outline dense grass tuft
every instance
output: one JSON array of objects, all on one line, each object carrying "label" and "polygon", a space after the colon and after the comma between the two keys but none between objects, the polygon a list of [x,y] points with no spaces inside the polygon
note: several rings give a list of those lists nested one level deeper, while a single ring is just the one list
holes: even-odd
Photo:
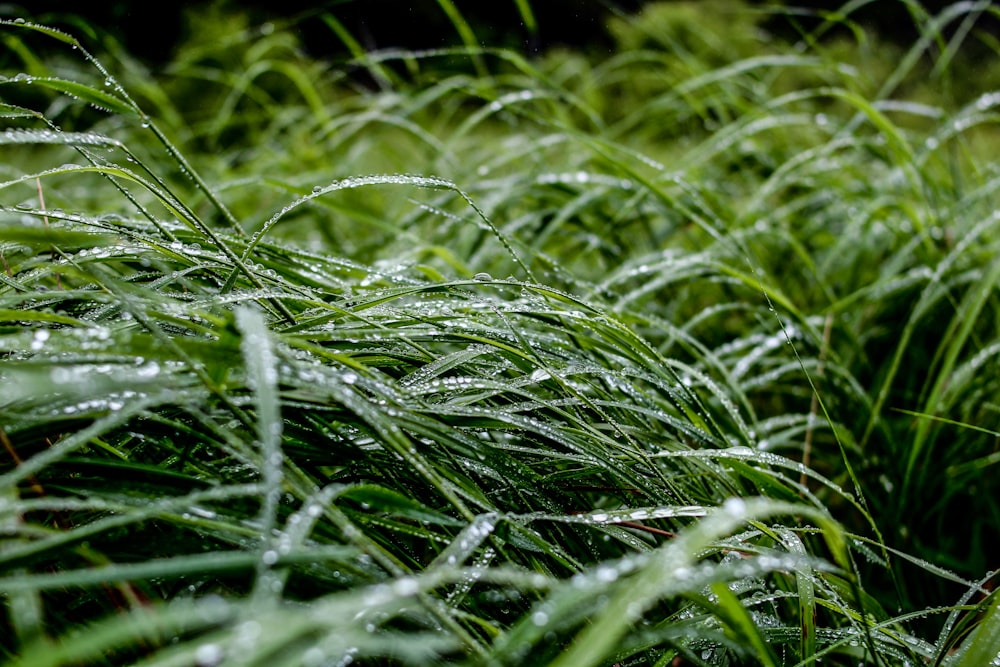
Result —
[{"label": "dense grass tuft", "polygon": [[992,3],[958,3],[935,16],[908,2],[921,38],[907,51],[867,34],[846,15],[785,19],[802,31],[793,43],[762,33],[764,15],[734,3],[656,5],[611,27],[621,49],[600,61],[568,50],[530,60],[511,50],[481,47],[451,2],[442,2],[462,45],[430,52],[364,51],[331,14],[322,20],[354,57],[335,66],[302,56],[292,31],[210,22],[155,76],[107,40],[98,60],[75,37],[29,21],[0,21],[9,52],[3,55],[0,214],[0,656],[11,665],[344,665],[348,664],[597,665],[983,665],[1000,655],[1000,633],[989,545],[999,537],[996,418],[1000,237],[996,76],[991,68],[973,81],[964,52],[994,48]]}]

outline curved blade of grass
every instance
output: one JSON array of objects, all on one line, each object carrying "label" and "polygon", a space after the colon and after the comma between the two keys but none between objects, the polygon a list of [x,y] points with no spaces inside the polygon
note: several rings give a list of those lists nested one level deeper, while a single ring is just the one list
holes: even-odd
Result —
[{"label": "curved blade of grass", "polygon": [[279,592],[274,585],[270,570],[278,558],[276,530],[278,506],[281,492],[284,456],[281,445],[283,430],[283,423],[277,389],[278,376],[277,361],[263,314],[242,306],[235,311],[236,324],[241,334],[240,349],[246,366],[248,383],[254,394],[256,431],[260,452],[263,499],[258,520],[261,527],[261,542],[254,595],[254,600],[273,600]]},{"label": "curved blade of grass", "polygon": [[110,113],[128,117],[138,117],[137,111],[116,97],[101,90],[73,81],[49,77],[26,77],[21,79],[9,79],[0,83],[22,82],[37,85],[66,94]]},{"label": "curved blade of grass", "polygon": [[736,501],[677,537],[659,551],[654,558],[611,599],[603,612],[578,636],[570,647],[553,664],[560,667],[566,666],[581,667],[600,664],[626,630],[660,596],[684,586],[683,579],[677,572],[694,567],[694,555],[746,521],[786,513],[806,515],[823,527],[823,535],[827,540],[835,559],[844,566],[848,566],[848,556],[841,531],[824,513],[797,505],[757,499],[748,502]]},{"label": "curved blade of grass", "polygon": [[454,26],[466,48],[470,49],[471,56],[477,73],[481,80],[489,80],[489,73],[484,63],[476,52],[480,45],[479,41],[476,37],[471,27],[451,0],[437,0],[439,5],[445,13]]}]

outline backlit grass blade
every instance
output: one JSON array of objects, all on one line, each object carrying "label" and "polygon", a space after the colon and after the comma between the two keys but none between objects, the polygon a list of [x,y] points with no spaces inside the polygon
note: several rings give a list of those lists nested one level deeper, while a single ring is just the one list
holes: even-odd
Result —
[{"label": "backlit grass blade", "polygon": [[281,445],[283,434],[283,424],[279,398],[277,393],[278,377],[277,360],[264,318],[259,312],[244,307],[235,311],[236,323],[241,335],[240,349],[245,363],[249,388],[254,392],[256,434],[260,452],[263,499],[258,520],[262,537],[259,558],[255,593],[263,599],[272,598],[277,592],[273,584],[274,580],[269,571],[279,558],[275,536],[278,507],[282,487],[284,457]]}]

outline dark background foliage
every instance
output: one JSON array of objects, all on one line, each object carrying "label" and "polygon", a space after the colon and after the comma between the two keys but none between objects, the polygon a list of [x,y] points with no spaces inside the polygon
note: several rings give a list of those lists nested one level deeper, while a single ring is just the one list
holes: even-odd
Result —
[{"label": "dark background foliage", "polygon": [[[256,0],[248,2],[205,0],[155,6],[130,0],[84,4],[70,0],[48,0],[23,5],[12,3],[0,5],[0,15],[9,17],[24,16],[79,29],[88,24],[121,40],[128,52],[153,64],[167,62],[186,30],[185,11],[193,16],[214,6],[248,15],[253,23],[285,18],[298,19],[304,45],[312,55],[321,57],[341,55],[345,48],[315,16],[331,11],[367,49],[398,47],[420,49],[444,46],[456,42],[455,30],[436,0],[328,0],[324,2],[289,0],[279,3]],[[483,2],[476,0],[455,0],[456,6],[484,43],[534,52],[560,45],[592,49],[608,48],[611,44],[606,31],[606,18],[613,13],[635,13],[651,0],[547,0],[530,4],[538,25],[534,32],[524,23],[514,0]],[[917,34],[907,3],[895,0],[876,0],[852,12],[852,20],[893,40],[908,42]],[[816,24],[821,13],[835,11],[843,5],[842,0],[802,0],[778,3],[756,0],[760,7],[780,5],[802,9],[769,22],[768,29],[794,35],[797,23],[805,28]],[[920,4],[932,14],[953,3],[948,0],[926,0]]]}]

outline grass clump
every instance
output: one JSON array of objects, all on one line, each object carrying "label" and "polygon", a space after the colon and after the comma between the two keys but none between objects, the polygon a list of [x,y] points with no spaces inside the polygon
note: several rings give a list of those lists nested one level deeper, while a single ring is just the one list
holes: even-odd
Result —
[{"label": "grass clump", "polygon": [[[876,81],[821,21],[792,43],[763,38],[748,13],[739,39],[707,35],[689,5],[657,7],[614,28],[623,50],[599,63],[566,51],[530,61],[510,50],[464,46],[429,52],[356,52],[350,66],[374,87],[301,55],[289,31],[233,30],[230,40],[192,43],[156,78],[109,43],[113,72],[73,37],[32,22],[2,22],[12,50],[6,65],[0,228],[0,442],[0,626],[0,652],[9,664],[294,665],[466,663],[476,665],[982,664],[1000,651],[987,545],[997,536],[995,422],[997,266],[996,167],[988,159],[1000,96],[987,90],[935,97],[962,68],[961,45],[992,12],[989,3],[964,3],[935,16],[914,12],[922,38]],[[891,54],[894,48],[856,31],[869,50]],[[331,14],[331,33],[351,41]]]}]

